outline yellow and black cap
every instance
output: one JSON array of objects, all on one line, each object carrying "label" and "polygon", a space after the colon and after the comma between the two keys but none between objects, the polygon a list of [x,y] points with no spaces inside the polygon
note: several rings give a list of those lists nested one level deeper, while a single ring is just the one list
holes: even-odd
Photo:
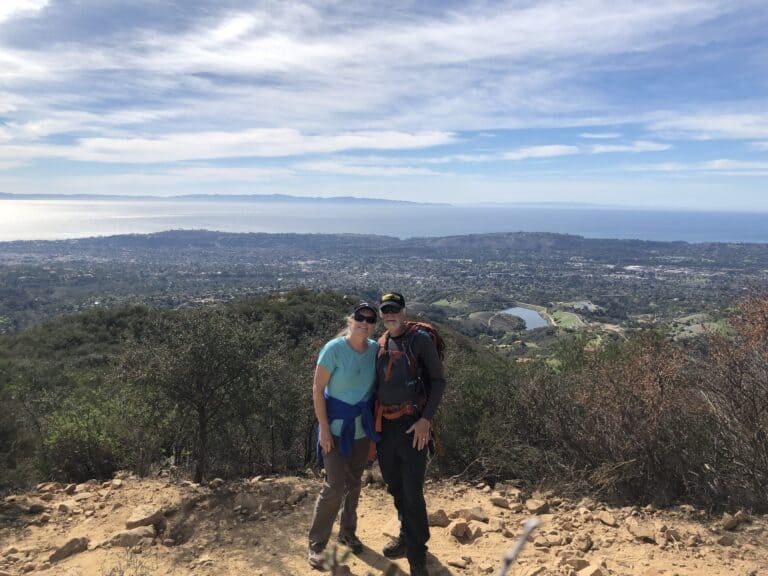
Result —
[{"label": "yellow and black cap", "polygon": [[386,308],[395,308],[399,311],[405,307],[405,300],[402,294],[395,292],[390,292],[382,295],[379,301],[379,310],[383,311]]}]

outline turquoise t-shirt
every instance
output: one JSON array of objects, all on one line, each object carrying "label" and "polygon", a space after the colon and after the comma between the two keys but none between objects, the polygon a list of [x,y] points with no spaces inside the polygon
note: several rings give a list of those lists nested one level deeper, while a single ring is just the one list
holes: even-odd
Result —
[{"label": "turquoise t-shirt", "polygon": [[[328,342],[321,350],[318,359],[317,364],[325,368],[331,375],[326,389],[328,395],[349,404],[356,404],[361,401],[369,399],[373,392],[375,373],[375,364],[378,347],[376,340],[368,339],[368,349],[363,352],[357,352],[352,348],[344,337],[338,337]],[[355,419],[355,440],[365,437],[360,415]],[[330,422],[331,433],[336,436],[341,435],[342,420],[336,419]]]}]

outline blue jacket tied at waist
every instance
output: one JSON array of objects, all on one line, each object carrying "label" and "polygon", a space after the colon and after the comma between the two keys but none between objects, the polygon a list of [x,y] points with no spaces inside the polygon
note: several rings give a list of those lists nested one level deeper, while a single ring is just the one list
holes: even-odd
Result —
[{"label": "blue jacket tied at waist", "polygon": [[[357,416],[361,416],[361,421],[364,432],[369,439],[375,442],[380,441],[380,436],[375,430],[375,425],[371,398],[355,404],[350,404],[328,395],[326,390],[324,396],[328,420],[343,420],[342,425],[339,444],[339,449],[344,457],[350,457],[355,437],[355,420]],[[323,466],[323,456],[319,441],[319,425],[318,428],[317,457],[319,466]]]}]

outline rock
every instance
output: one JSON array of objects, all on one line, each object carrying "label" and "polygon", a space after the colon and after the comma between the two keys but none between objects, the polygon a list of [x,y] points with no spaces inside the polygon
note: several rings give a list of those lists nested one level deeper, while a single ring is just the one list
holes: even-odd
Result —
[{"label": "rock", "polygon": [[469,564],[466,559],[462,557],[463,558],[447,560],[448,565],[454,567],[462,569],[464,569],[468,568]]},{"label": "rock", "polygon": [[748,513],[743,510],[739,510],[735,515],[734,517],[740,524],[743,523],[751,522],[751,519]]},{"label": "rock", "polygon": [[655,543],[655,530],[648,526],[642,525],[637,521],[633,519],[632,521],[628,521],[625,525],[630,534],[636,539],[640,541],[651,543]]},{"label": "rock", "polygon": [[500,532],[504,529],[506,525],[504,519],[494,517],[489,519],[488,530],[490,532]]},{"label": "rock", "polygon": [[439,509],[432,513],[428,515],[429,526],[440,527],[446,527],[450,525],[450,520],[447,514],[444,509]]},{"label": "rock", "polygon": [[725,547],[729,547],[734,545],[736,541],[735,535],[731,534],[725,534],[717,540],[718,544]]},{"label": "rock", "polygon": [[75,493],[77,489],[77,485],[75,484],[69,484],[64,488],[64,492],[69,495],[71,495]]},{"label": "rock", "polygon": [[30,514],[39,514],[46,511],[47,507],[40,503],[31,503],[26,511]]},{"label": "rock", "polygon": [[450,527],[449,531],[451,535],[460,540],[468,539],[470,536],[470,531],[469,524],[465,521],[458,520],[453,523]]},{"label": "rock", "polygon": [[589,551],[593,546],[593,542],[591,536],[588,534],[579,534],[575,536],[571,544],[575,549],[585,553]]},{"label": "rock", "polygon": [[608,576],[608,572],[602,567],[598,565],[590,565],[582,569],[577,572],[578,576]]},{"label": "rock", "polygon": [[617,527],[618,523],[613,515],[606,511],[602,511],[597,514],[596,518],[605,525],[612,527]]},{"label": "rock", "polygon": [[586,559],[579,557],[576,556],[568,558],[561,558],[559,565],[569,567],[577,571],[581,570],[589,566],[591,564]]},{"label": "rock", "polygon": [[542,514],[546,513],[549,509],[549,505],[546,501],[535,499],[530,499],[525,502],[525,508],[532,514]]},{"label": "rock", "polygon": [[673,528],[669,528],[665,533],[667,540],[671,542],[682,542],[682,536],[679,531]]},{"label": "rock", "polygon": [[523,571],[523,576],[544,576],[547,572],[547,568],[542,566],[535,567],[529,568],[524,572]]},{"label": "rock", "polygon": [[544,536],[539,536],[533,539],[533,543],[534,547],[539,548],[548,548],[552,546],[552,543]]},{"label": "rock", "polygon": [[484,526],[472,520],[469,524],[469,529],[470,539],[474,540],[482,536],[484,532]]},{"label": "rock", "polygon": [[221,487],[225,484],[224,480],[220,478],[215,478],[208,482],[208,487],[215,490]]},{"label": "rock", "polygon": [[122,487],[123,485],[123,480],[119,478],[115,478],[117,479],[113,479],[110,483],[110,487],[113,489],[118,489]]},{"label": "rock", "polygon": [[79,513],[80,510],[77,504],[74,500],[67,500],[62,502],[58,504],[57,510],[61,513],[68,514],[72,514]]},{"label": "rock", "polygon": [[86,551],[90,540],[86,537],[82,537],[80,538],[73,538],[61,547],[54,551],[48,558],[48,562],[55,563],[75,554]]},{"label": "rock", "polygon": [[270,500],[262,501],[259,506],[259,510],[263,513],[275,512],[283,508],[284,502],[279,499],[272,499]]},{"label": "rock", "polygon": [[307,490],[301,487],[296,487],[288,497],[287,501],[289,505],[294,505],[306,498],[308,494]]},{"label": "rock", "polygon": [[489,522],[489,516],[481,507],[474,507],[472,508],[460,509],[451,514],[450,517],[455,519],[458,518],[462,518],[468,522],[473,520],[485,523]]},{"label": "rock", "polygon": [[30,563],[32,562],[24,564],[21,568],[21,572],[24,573],[28,573],[36,570],[37,569],[37,565],[33,563]]},{"label": "rock", "polygon": [[737,528],[740,522],[733,516],[726,512],[723,514],[722,525],[725,530],[733,530]]},{"label": "rock", "polygon": [[164,510],[161,508],[150,506],[140,506],[135,508],[126,522],[126,528],[131,529],[141,526],[148,526],[159,522],[164,516]]},{"label": "rock", "polygon": [[39,493],[47,493],[56,492],[61,489],[61,485],[56,482],[44,482],[36,485],[36,491]]},{"label": "rock", "polygon": [[506,509],[509,509],[510,505],[509,506],[509,501],[505,498],[500,496],[496,496],[491,498],[491,503],[495,506]]},{"label": "rock", "polygon": [[77,493],[73,498],[73,500],[77,502],[81,502],[92,499],[94,498],[94,494],[90,492],[84,492],[80,493]]},{"label": "rock", "polygon": [[155,530],[150,526],[140,526],[135,528],[117,533],[110,540],[110,542],[113,546],[129,548],[136,546],[146,540],[152,540],[155,536]]}]

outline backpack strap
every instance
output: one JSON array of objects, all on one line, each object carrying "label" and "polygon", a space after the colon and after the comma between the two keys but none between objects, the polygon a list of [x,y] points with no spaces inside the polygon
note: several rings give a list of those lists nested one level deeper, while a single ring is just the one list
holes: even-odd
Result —
[{"label": "backpack strap", "polygon": [[390,379],[393,365],[395,361],[404,356],[405,356],[409,372],[414,379],[418,379],[420,376],[418,369],[418,363],[416,358],[412,351],[411,343],[414,334],[419,331],[417,326],[406,323],[405,340],[404,338],[403,350],[393,350],[389,348],[390,335],[387,330],[378,340],[379,347],[377,357],[378,361],[386,357],[387,363],[384,372],[384,378],[386,382]]}]

